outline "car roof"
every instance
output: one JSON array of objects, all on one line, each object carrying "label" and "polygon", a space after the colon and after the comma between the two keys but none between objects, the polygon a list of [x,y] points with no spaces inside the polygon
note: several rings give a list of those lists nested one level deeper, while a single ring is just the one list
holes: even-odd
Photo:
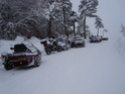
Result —
[{"label": "car roof", "polygon": [[30,52],[36,52],[37,50],[37,49],[32,43],[28,42],[24,42],[21,44],[23,44],[30,50],[32,51]]}]

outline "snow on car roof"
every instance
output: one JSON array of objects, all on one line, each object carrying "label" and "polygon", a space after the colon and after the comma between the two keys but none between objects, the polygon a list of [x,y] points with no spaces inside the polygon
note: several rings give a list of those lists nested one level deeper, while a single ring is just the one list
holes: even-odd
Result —
[{"label": "snow on car roof", "polygon": [[27,47],[27,48],[31,50],[31,52],[37,52],[37,48],[35,48],[33,44],[28,41],[26,41],[22,43]]},{"label": "snow on car roof", "polygon": [[40,41],[39,39],[35,37],[32,37],[28,40],[31,44],[32,42],[32,46],[33,45],[41,52],[45,51],[44,50],[44,47],[41,43],[41,39]]}]

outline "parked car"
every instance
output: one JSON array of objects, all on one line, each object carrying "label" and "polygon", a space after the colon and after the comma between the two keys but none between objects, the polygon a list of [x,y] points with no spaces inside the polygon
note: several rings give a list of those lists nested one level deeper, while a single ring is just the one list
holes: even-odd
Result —
[{"label": "parked car", "polygon": [[44,46],[45,51],[47,55],[49,55],[54,51],[58,51],[58,52],[62,51],[62,49],[57,43],[55,39],[50,39],[52,38],[41,41],[41,44],[45,45]]},{"label": "parked car", "polygon": [[106,37],[102,37],[101,40],[108,40],[108,38]]},{"label": "parked car", "polygon": [[99,37],[92,35],[89,37],[90,43],[96,43],[101,42],[101,39]]},{"label": "parked car", "polygon": [[109,39],[106,37],[101,36],[97,36],[97,37],[100,41],[107,40]]},{"label": "parked car", "polygon": [[42,54],[36,47],[29,43],[23,43],[19,44],[15,44],[14,47],[9,48],[14,51],[12,52],[14,53],[8,54],[9,53],[5,54],[2,55],[3,59],[3,64],[5,69],[8,70],[9,70],[15,67],[27,66],[32,65],[36,66],[36,67],[40,65],[41,63],[41,54]]},{"label": "parked car", "polygon": [[85,47],[85,43],[84,38],[80,36],[76,36],[74,39],[73,44],[72,42],[72,47]]},{"label": "parked car", "polygon": [[102,41],[102,36],[95,36],[98,40]]},{"label": "parked car", "polygon": [[61,37],[56,38],[56,42],[58,46],[59,46],[61,50],[67,50],[71,47],[67,37],[63,37],[59,36]]}]

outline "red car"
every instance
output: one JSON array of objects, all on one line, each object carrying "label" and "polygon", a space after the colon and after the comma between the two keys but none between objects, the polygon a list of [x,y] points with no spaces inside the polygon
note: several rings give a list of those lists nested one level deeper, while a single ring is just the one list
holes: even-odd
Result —
[{"label": "red car", "polygon": [[41,62],[41,53],[36,47],[31,44],[27,44],[23,43],[21,44],[17,44],[14,46],[15,47],[10,49],[15,51],[11,54],[2,55],[3,59],[3,64],[6,70],[9,70],[15,67],[26,66],[32,65],[37,66],[39,66]]},{"label": "red car", "polygon": [[108,40],[108,38],[107,37],[103,37],[103,38],[100,39],[102,40]]},{"label": "red car", "polygon": [[99,36],[97,38],[102,41],[104,40],[108,40],[108,38],[107,37]]}]

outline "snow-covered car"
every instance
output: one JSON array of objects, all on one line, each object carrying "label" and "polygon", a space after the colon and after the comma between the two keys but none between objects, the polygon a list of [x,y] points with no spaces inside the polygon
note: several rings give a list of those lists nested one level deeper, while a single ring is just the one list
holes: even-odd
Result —
[{"label": "snow-covered car", "polygon": [[74,41],[72,45],[74,47],[85,47],[85,42],[83,37],[76,37],[75,36]]},{"label": "snow-covered car", "polygon": [[40,65],[41,61],[41,55],[42,53],[34,46],[32,46],[34,45],[30,43],[26,44],[28,43],[22,43],[20,44],[15,44],[14,47],[9,48],[14,51],[12,52],[14,53],[8,54],[10,53],[4,54],[2,54],[4,68],[7,70],[9,70],[15,67],[28,66],[32,65],[36,66],[36,67]]},{"label": "snow-covered car", "polygon": [[91,35],[89,38],[91,44],[92,43],[96,43],[101,42],[100,38],[96,36]]},{"label": "snow-covered car", "polygon": [[64,37],[58,37],[57,39],[56,37],[56,42],[59,47],[63,50],[67,50],[71,47],[68,41],[68,38]]},{"label": "snow-covered car", "polygon": [[45,40],[40,41],[42,42],[40,43],[44,45],[44,49],[47,55],[49,55],[54,51],[58,51],[58,52],[62,51],[62,48],[58,45],[57,44],[56,40],[54,39],[50,39],[52,38]]}]

